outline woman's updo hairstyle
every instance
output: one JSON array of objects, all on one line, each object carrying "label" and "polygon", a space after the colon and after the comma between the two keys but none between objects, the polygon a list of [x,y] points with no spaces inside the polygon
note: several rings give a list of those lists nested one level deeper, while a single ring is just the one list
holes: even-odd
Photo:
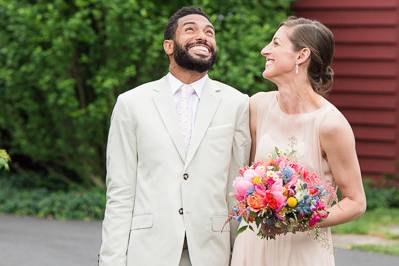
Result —
[{"label": "woman's updo hairstyle", "polygon": [[310,63],[308,69],[308,78],[314,91],[323,96],[326,96],[331,89],[333,82],[333,70],[331,67],[334,51],[334,37],[332,32],[323,24],[315,20],[313,20],[291,16],[286,20],[280,24],[279,28],[285,26],[293,29],[289,37],[290,40],[293,44],[295,51],[298,51],[304,48],[308,48],[311,52],[310,57]]}]

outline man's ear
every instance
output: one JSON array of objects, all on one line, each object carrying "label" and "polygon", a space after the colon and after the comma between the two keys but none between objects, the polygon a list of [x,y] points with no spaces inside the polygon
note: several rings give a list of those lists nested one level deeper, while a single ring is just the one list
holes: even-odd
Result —
[{"label": "man's ear", "polygon": [[169,56],[173,54],[174,48],[174,44],[173,40],[164,40],[163,45],[164,50],[167,55]]},{"label": "man's ear", "polygon": [[299,66],[300,65],[304,63],[310,59],[311,52],[309,48],[305,47],[306,48],[302,48],[298,53],[296,62]]}]

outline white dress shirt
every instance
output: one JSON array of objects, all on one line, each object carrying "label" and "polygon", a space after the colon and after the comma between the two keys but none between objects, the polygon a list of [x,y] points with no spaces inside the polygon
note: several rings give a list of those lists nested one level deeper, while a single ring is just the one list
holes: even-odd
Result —
[{"label": "white dress shirt", "polygon": [[201,95],[202,90],[208,78],[208,75],[206,75],[202,78],[190,84],[185,84],[178,79],[169,72],[166,76],[169,82],[170,86],[172,90],[172,94],[174,99],[175,105],[176,107],[181,95],[181,93],[180,88],[184,85],[189,85],[193,87],[195,92],[191,97],[192,115],[192,128],[194,128],[196,114]]}]

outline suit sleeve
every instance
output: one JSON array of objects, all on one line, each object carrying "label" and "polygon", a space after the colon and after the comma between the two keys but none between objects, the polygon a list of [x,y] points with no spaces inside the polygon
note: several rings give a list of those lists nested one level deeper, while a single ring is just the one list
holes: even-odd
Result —
[{"label": "suit sleeve", "polygon": [[[234,199],[229,195],[232,190],[232,185],[233,181],[239,174],[239,169],[246,165],[248,165],[250,152],[251,140],[249,126],[249,100],[247,95],[244,95],[243,99],[238,110],[235,130],[233,142],[232,153],[232,160],[230,166],[229,175],[229,179],[227,193],[228,193],[227,198],[229,208],[230,213],[234,204]],[[238,226],[237,221],[230,221],[231,246],[232,248],[235,239]]]},{"label": "suit sleeve", "polygon": [[126,266],[126,257],[130,233],[132,215],[134,206],[136,179],[137,159],[137,155],[135,129],[134,121],[126,103],[124,103],[123,98],[119,96],[113,111],[111,119],[111,123],[108,138],[106,156],[106,161],[107,173],[106,178],[107,194],[106,207],[102,229],[102,242],[100,251],[99,262],[99,266]]}]

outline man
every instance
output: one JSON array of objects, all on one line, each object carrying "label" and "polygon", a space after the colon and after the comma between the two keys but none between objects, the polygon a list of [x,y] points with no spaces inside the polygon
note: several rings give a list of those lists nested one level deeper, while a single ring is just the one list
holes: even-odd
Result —
[{"label": "man", "polygon": [[169,73],[162,79],[142,85],[119,96],[112,115],[107,148],[107,202],[103,227],[100,266],[162,266],[195,265],[221,266],[228,265],[230,257],[230,226],[223,227],[229,212],[228,203],[231,178],[237,175],[238,168],[248,163],[250,141],[249,130],[248,97],[226,85],[208,78],[207,73],[215,62],[216,50],[215,31],[207,15],[197,8],[186,7],[179,10],[170,18],[164,34],[164,49],[169,58]]}]

